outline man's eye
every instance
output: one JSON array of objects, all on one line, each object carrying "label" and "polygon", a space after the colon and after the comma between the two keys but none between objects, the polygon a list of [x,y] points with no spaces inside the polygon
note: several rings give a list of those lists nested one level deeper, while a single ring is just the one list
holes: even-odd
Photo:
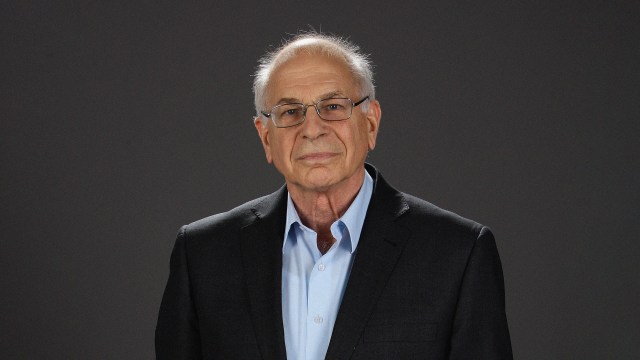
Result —
[{"label": "man's eye", "polygon": [[295,107],[289,107],[287,108],[282,108],[279,112],[279,117],[295,117],[299,115],[300,111],[300,109]]},{"label": "man's eye", "polygon": [[345,107],[344,106],[338,103],[330,103],[325,106],[324,109],[328,111],[336,111],[341,110]]}]

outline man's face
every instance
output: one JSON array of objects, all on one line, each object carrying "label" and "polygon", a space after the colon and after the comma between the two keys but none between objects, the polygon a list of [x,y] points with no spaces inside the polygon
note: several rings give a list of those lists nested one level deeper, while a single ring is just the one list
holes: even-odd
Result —
[{"label": "man's face", "polygon": [[[364,173],[364,163],[368,150],[374,148],[380,119],[380,107],[378,101],[368,101],[354,108],[351,118],[343,121],[326,121],[319,118],[313,106],[308,107],[305,120],[302,124],[288,128],[277,128],[270,119],[259,117],[256,121],[256,126],[265,150],[267,161],[274,164],[283,175],[289,187],[295,187],[304,191],[326,191],[334,187],[339,188],[362,180]],[[361,100],[357,85],[345,64],[338,60],[322,55],[301,54],[294,57],[278,68],[272,75],[267,94],[267,111],[277,104],[292,102],[311,104],[328,97],[346,97],[355,102]]]}]

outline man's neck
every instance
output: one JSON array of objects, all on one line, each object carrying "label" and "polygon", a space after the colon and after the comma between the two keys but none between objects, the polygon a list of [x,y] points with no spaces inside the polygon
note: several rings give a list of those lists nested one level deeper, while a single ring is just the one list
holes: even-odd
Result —
[{"label": "man's neck", "polygon": [[341,183],[335,185],[321,191],[306,189],[287,183],[290,195],[300,218],[304,225],[312,229],[317,232],[319,236],[330,236],[330,226],[345,213],[357,195],[364,181],[364,169],[350,178]]}]

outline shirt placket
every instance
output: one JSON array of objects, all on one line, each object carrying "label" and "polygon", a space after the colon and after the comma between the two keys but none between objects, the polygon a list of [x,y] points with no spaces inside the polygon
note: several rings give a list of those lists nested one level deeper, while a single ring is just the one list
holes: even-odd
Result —
[{"label": "shirt placket", "polygon": [[330,318],[331,308],[331,304],[336,300],[332,298],[336,295],[335,267],[333,266],[334,260],[340,250],[338,245],[340,240],[337,239],[336,246],[332,247],[325,255],[320,256],[314,264],[313,268],[309,277],[306,326],[307,334],[307,345],[306,352],[307,360],[324,358],[324,352],[328,346],[328,344],[331,334],[333,319]]}]

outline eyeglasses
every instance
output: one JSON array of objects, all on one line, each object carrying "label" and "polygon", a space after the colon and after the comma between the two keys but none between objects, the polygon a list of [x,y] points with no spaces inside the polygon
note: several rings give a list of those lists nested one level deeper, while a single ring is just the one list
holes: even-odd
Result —
[{"label": "eyeglasses", "polygon": [[352,114],[353,108],[367,100],[370,96],[367,96],[355,103],[348,98],[332,98],[320,100],[313,104],[293,103],[280,104],[273,107],[269,113],[261,112],[263,116],[271,119],[277,128],[285,128],[298,125],[305,121],[306,117],[306,113],[309,106],[315,107],[316,112],[321,119],[328,121],[339,121],[349,119]]}]

